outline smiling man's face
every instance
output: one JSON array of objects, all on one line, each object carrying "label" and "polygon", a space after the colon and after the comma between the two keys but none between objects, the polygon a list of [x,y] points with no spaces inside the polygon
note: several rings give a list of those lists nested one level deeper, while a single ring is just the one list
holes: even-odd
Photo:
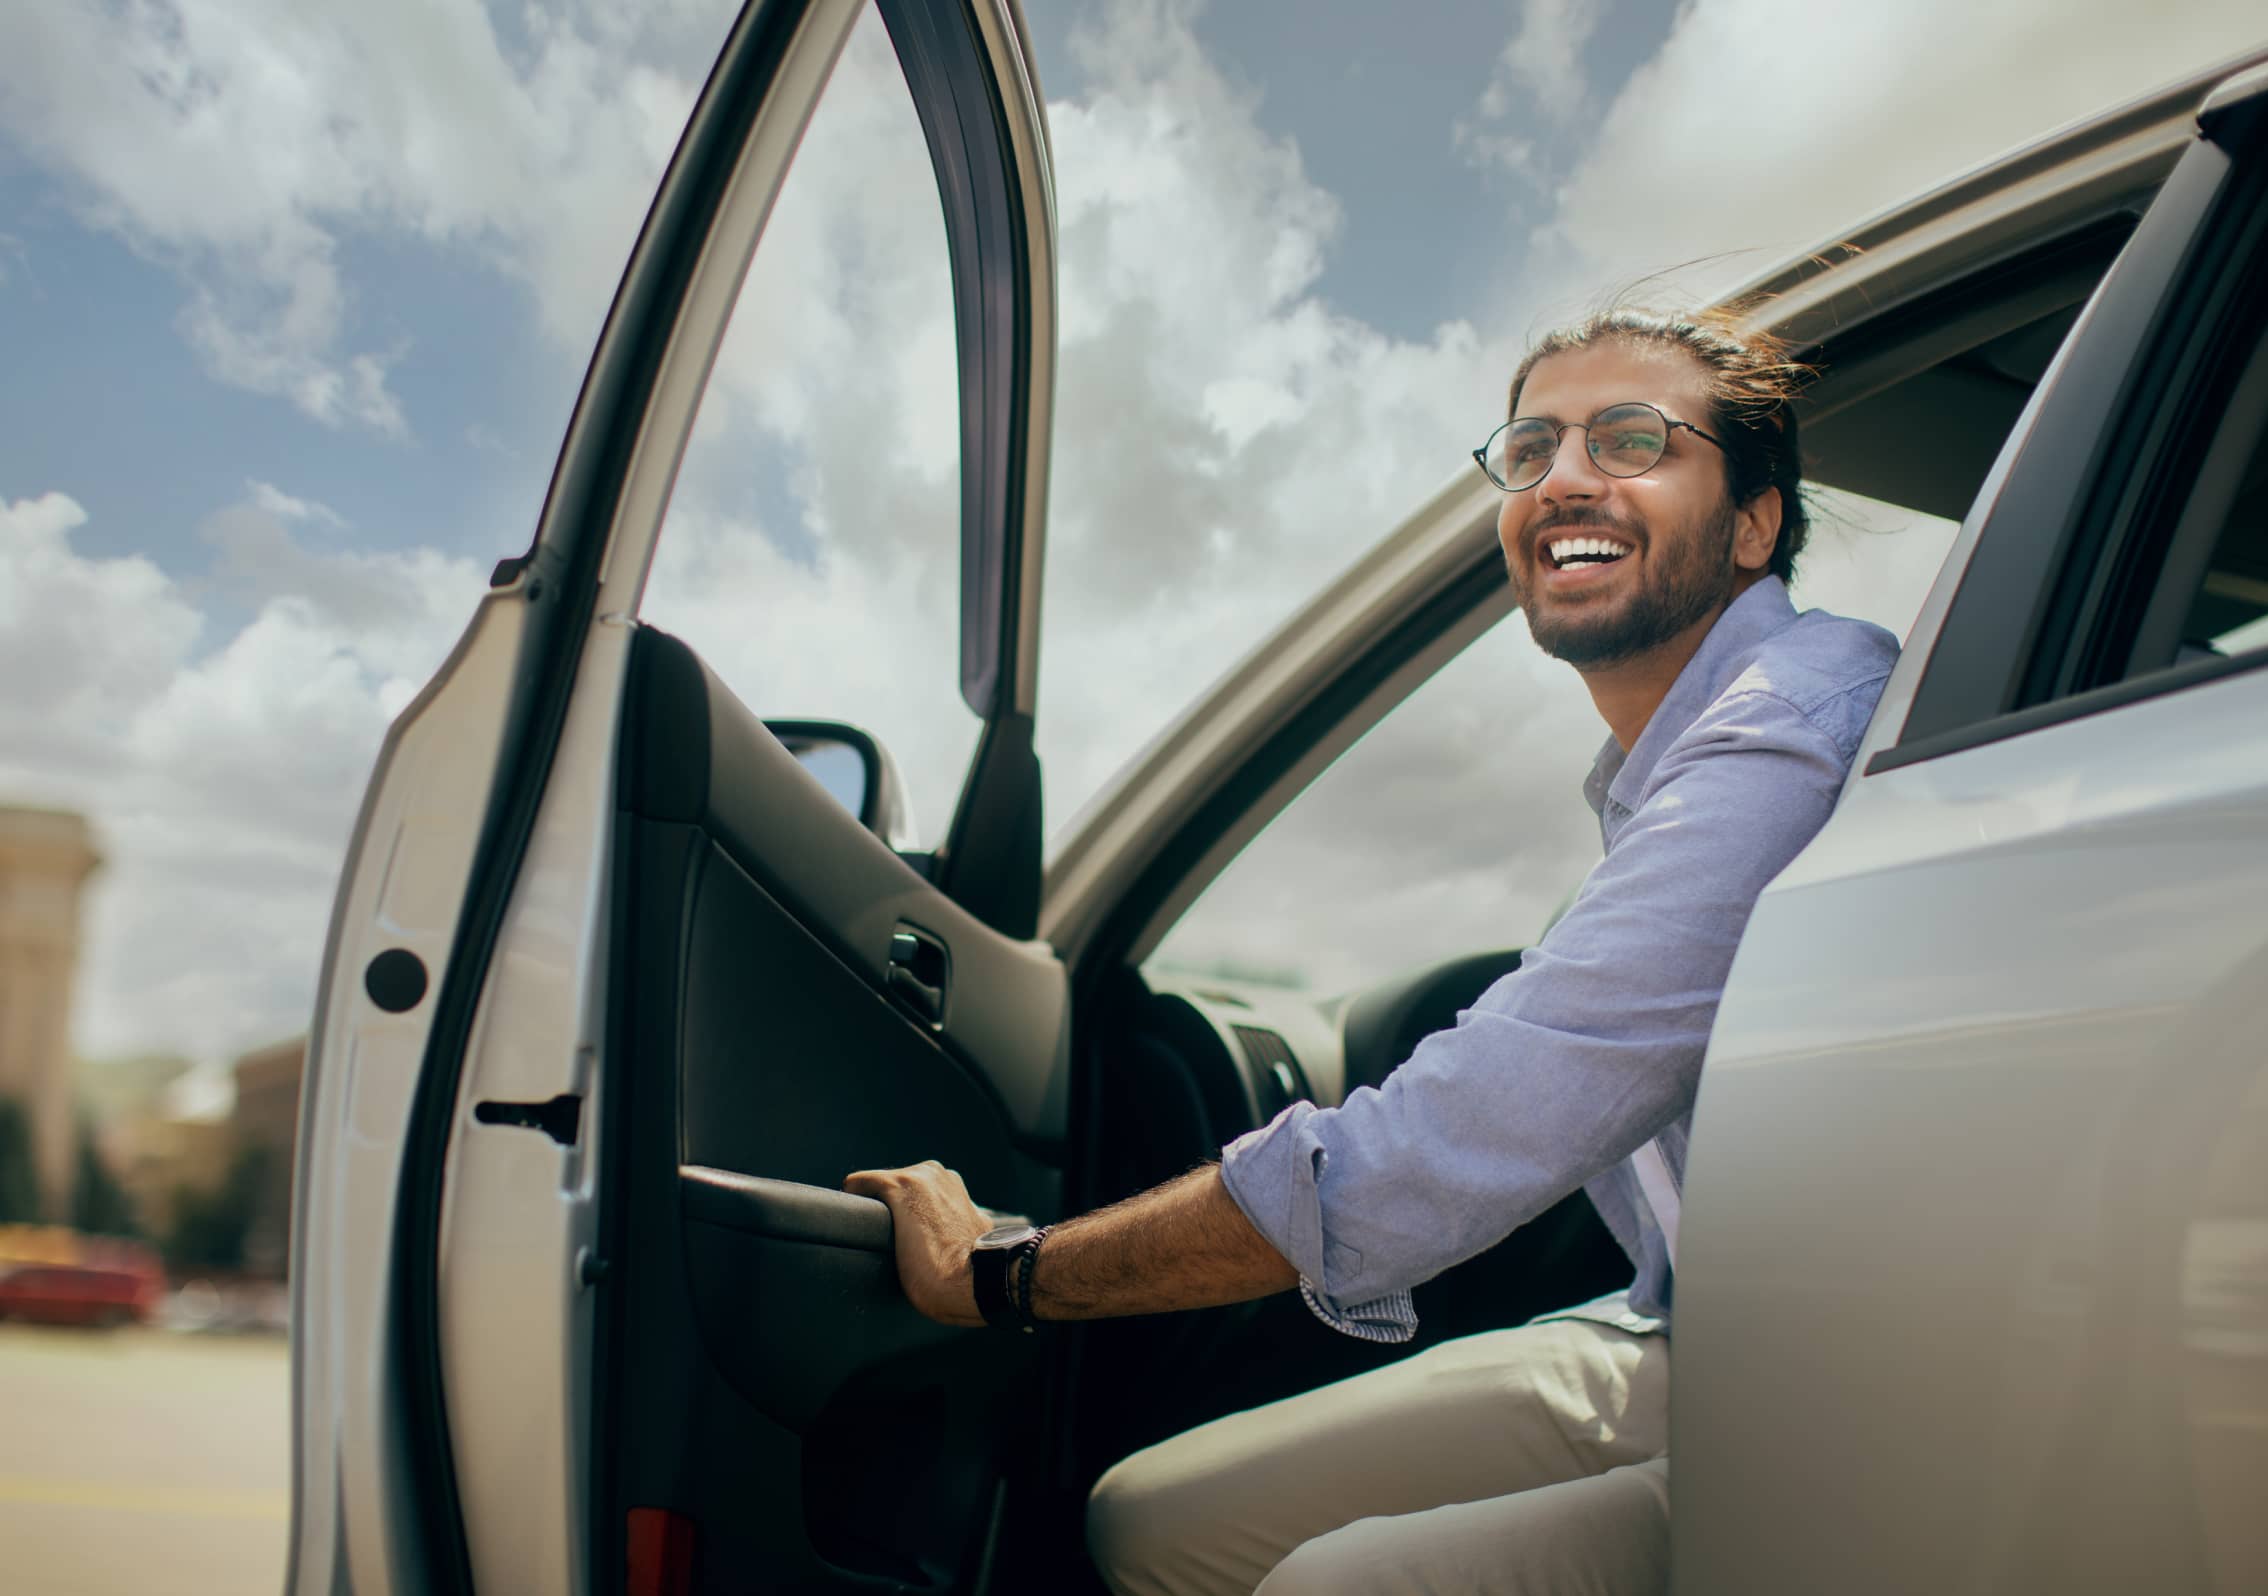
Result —
[{"label": "smiling man's face", "polygon": [[1714,435],[1700,364],[1683,351],[1627,342],[1608,342],[1545,357],[1530,370],[1514,412],[1565,427],[1549,473],[1533,487],[1505,494],[1498,529],[1512,587],[1539,647],[1579,668],[1607,668],[1639,657],[1712,619],[1768,565],[1778,516],[1765,531],[1758,509],[1736,510],[1727,492],[1725,460],[1717,446],[1681,428],[1672,428],[1661,460],[1637,477],[1616,477],[1599,470],[1589,456],[1583,424],[1609,406],[1638,400]]}]

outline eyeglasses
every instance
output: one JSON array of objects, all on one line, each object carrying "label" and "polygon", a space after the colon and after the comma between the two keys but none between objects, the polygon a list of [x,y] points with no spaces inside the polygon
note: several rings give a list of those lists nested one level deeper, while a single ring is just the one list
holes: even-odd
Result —
[{"label": "eyeglasses", "polygon": [[1724,450],[1726,445],[1688,422],[1671,420],[1655,407],[1644,402],[1625,402],[1602,409],[1587,422],[1558,425],[1537,417],[1515,418],[1499,427],[1473,456],[1492,482],[1505,491],[1521,491],[1538,485],[1554,465],[1563,433],[1573,427],[1585,429],[1587,454],[1595,467],[1605,474],[1620,478],[1636,477],[1656,465],[1665,452],[1672,431],[1684,429]]}]

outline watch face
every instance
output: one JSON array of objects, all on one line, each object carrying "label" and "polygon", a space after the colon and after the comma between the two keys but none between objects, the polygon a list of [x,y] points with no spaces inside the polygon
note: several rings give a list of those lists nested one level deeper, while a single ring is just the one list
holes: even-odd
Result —
[{"label": "watch face", "polygon": [[1020,1242],[1035,1233],[1036,1227],[1026,1224],[1017,1224],[999,1227],[985,1234],[974,1243],[975,1247],[988,1250],[1012,1248]]}]

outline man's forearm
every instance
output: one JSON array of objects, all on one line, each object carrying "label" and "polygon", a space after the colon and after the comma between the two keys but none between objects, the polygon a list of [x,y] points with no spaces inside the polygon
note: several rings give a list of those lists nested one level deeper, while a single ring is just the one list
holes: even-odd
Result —
[{"label": "man's forearm", "polygon": [[1051,1228],[1037,1256],[1033,1285],[1033,1312],[1042,1320],[1088,1319],[1181,1310],[1240,1302],[1286,1290],[1298,1282],[1297,1272],[1251,1223],[1225,1188],[1218,1166],[1207,1164],[1157,1188]]}]

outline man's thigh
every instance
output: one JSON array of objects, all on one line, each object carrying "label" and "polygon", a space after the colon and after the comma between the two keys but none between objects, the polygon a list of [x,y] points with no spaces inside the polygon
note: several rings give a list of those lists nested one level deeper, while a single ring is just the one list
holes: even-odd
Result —
[{"label": "man's thigh", "polygon": [[1127,1596],[1251,1591],[1295,1546],[1364,1518],[1396,1516],[1526,1492],[1652,1458],[1666,1446],[1668,1344],[1584,1321],[1557,1321],[1460,1339],[1386,1368],[1210,1423],[1127,1458],[1099,1481],[1088,1513],[1089,1544],[1108,1583]]},{"label": "man's thigh", "polygon": [[1658,1596],[1667,1589],[1669,1560],[1668,1460],[1667,1456],[1508,1496],[1389,1518],[1365,1518],[1300,1545],[1260,1585],[1258,1596],[1604,1596]]}]

